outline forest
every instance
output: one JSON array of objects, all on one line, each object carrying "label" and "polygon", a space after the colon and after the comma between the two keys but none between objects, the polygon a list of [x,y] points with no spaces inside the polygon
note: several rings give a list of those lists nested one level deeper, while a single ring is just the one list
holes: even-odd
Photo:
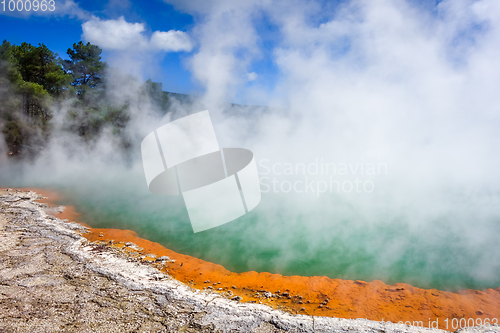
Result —
[{"label": "forest", "polygon": [[[102,49],[98,46],[80,41],[67,50],[67,59],[63,59],[42,43],[37,46],[26,43],[15,45],[5,40],[0,46],[0,129],[0,145],[5,152],[0,149],[0,153],[6,154],[11,158],[32,158],[38,155],[51,138],[57,118],[58,130],[64,131],[67,135],[78,136],[82,141],[90,144],[106,129],[115,136],[123,149],[129,149],[131,145],[130,139],[122,132],[130,120],[129,105],[113,103],[107,96],[108,83],[107,74],[110,67],[101,59]],[[162,84],[150,80],[141,83],[141,95],[154,105],[156,109],[166,112],[169,105],[168,93],[162,91]]]}]

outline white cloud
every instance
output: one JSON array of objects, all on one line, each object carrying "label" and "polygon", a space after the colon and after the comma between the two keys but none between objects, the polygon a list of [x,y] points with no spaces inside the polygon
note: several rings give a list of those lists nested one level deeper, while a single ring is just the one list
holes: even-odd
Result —
[{"label": "white cloud", "polygon": [[248,81],[253,81],[257,79],[258,75],[257,73],[253,72],[247,74]]},{"label": "white cloud", "polygon": [[72,0],[66,0],[64,3],[56,2],[55,10],[57,14],[61,16],[65,16],[66,15],[70,17],[75,17],[81,20],[88,20],[91,16],[88,12],[79,7],[79,5]]},{"label": "white cloud", "polygon": [[102,20],[96,17],[94,17],[82,25],[83,33],[83,38],[87,41],[97,45],[103,49],[108,50],[126,50],[134,52],[148,50],[160,50],[168,52],[191,51],[193,47],[190,37],[184,32],[171,30],[167,32],[159,31],[155,31],[152,35],[150,40],[145,34],[146,28],[143,23],[128,23],[122,16],[117,20]]},{"label": "white cloud", "polygon": [[190,38],[186,33],[182,31],[177,31],[171,30],[167,32],[160,31],[156,31],[152,34],[150,42],[151,47],[161,50],[168,51],[175,51],[173,52],[182,51],[191,51],[193,47],[193,44]]},{"label": "white cloud", "polygon": [[83,38],[88,41],[99,46],[104,49],[113,50],[125,50],[130,48],[139,49],[145,48],[149,42],[143,34],[145,27],[143,23],[129,23],[122,17],[117,20],[101,20],[98,18],[94,17],[89,21],[85,22],[82,26],[83,32]]}]

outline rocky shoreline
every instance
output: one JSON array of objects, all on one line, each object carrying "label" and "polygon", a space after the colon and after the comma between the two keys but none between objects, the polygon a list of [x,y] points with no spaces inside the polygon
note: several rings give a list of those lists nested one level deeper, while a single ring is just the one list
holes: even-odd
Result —
[{"label": "rocky shoreline", "polygon": [[[88,230],[80,224],[64,221],[50,215],[54,208],[36,201],[40,197],[37,193],[15,190],[0,190],[0,332],[53,332],[57,331],[76,332],[372,332],[447,332],[442,330],[373,321],[294,315],[259,304],[242,303],[228,295],[206,290],[196,290],[174,279],[151,266],[98,242],[90,242],[80,235]],[[459,332],[500,332],[500,327],[465,328]]]}]

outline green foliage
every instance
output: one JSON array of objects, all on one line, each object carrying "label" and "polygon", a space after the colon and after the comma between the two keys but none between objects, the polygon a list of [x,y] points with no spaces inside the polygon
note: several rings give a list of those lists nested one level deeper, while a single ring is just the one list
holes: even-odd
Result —
[{"label": "green foliage", "polygon": [[64,60],[62,64],[67,73],[71,74],[73,77],[72,85],[76,87],[78,95],[83,95],[90,88],[97,88],[101,86],[105,80],[104,71],[106,67],[106,63],[101,61],[101,57],[102,49],[95,45],[89,43],[85,44],[81,41],[78,43],[73,44],[73,49],[68,49],[67,52],[71,60]]},{"label": "green foliage", "polygon": [[70,112],[69,115],[71,121],[70,123],[69,130],[76,133],[80,136],[87,140],[92,140],[98,136],[106,126],[111,127],[114,134],[118,134],[126,125],[129,120],[128,112],[126,108],[115,108],[108,105],[104,105],[100,107],[86,107],[80,108],[79,104],[75,106]]},{"label": "green foliage", "polygon": [[2,129],[3,134],[11,155],[17,155],[20,151],[22,143],[23,145],[24,140],[21,129],[21,125],[20,122],[13,119],[4,121],[4,125]]},{"label": "green foliage", "polygon": [[14,63],[18,69],[21,76],[24,81],[39,84],[49,94],[53,96],[58,96],[68,89],[72,80],[72,76],[64,72],[60,64],[60,60],[55,57],[58,57],[43,44],[39,44],[39,46],[34,46],[28,43],[23,43],[18,46],[12,46],[12,56]]},{"label": "green foliage", "polygon": [[[25,42],[20,45],[12,45],[6,40],[0,46],[0,121],[0,131],[4,138],[11,155],[32,155],[40,151],[51,134],[52,114],[56,109],[65,110],[59,124],[62,130],[77,135],[90,145],[105,132],[112,134],[122,148],[126,150],[131,147],[125,128],[130,120],[129,101],[121,101],[117,106],[116,101],[108,99],[106,91],[106,78],[104,74],[107,66],[101,59],[102,50],[98,46],[81,42],[73,44],[73,48],[67,51],[70,60],[63,60],[42,44],[35,46]],[[139,98],[148,103],[151,101],[157,107],[166,112],[169,106],[169,97],[162,89],[162,84],[148,80],[144,85]]]},{"label": "green foliage", "polygon": [[[28,43],[22,43],[20,46],[12,45],[5,40],[0,48],[0,59],[4,60],[0,73],[3,80],[7,79],[14,93],[19,95],[20,104],[20,109],[27,115],[32,117],[38,127],[45,127],[46,123],[50,118],[50,114],[48,106],[51,102],[51,98],[61,96],[65,90],[67,91],[71,81],[71,76],[65,73],[59,64],[55,54],[44,45],[34,46]],[[1,81],[2,85],[6,85],[8,83]]]},{"label": "green foliage", "polygon": [[153,102],[155,104],[160,107],[161,110],[165,110],[168,108],[169,104],[169,99],[167,95],[163,90],[162,87],[162,83],[154,82],[150,79],[149,79],[145,82],[146,92]]},{"label": "green foliage", "polygon": [[15,86],[17,86],[23,83],[22,77],[18,69],[18,65],[13,53],[14,48],[12,46],[8,41],[4,40],[0,48],[0,85],[4,86],[9,82]]}]

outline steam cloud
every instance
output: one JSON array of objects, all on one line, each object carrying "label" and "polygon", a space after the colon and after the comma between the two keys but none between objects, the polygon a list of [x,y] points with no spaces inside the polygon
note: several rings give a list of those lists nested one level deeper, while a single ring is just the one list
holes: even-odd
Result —
[{"label": "steam cloud", "polygon": [[[221,147],[244,147],[253,151],[257,159],[274,163],[307,164],[320,160],[334,163],[387,164],[387,173],[361,179],[373,181],[375,188],[372,193],[326,193],[322,195],[299,193],[266,193],[255,213],[255,220],[233,222],[232,231],[242,232],[249,240],[242,245],[241,253],[250,253],[262,247],[276,252],[264,265],[257,255],[248,257],[246,268],[290,272],[293,266],[312,257],[325,256],[334,264],[342,261],[343,270],[328,274],[341,277],[373,279],[378,278],[390,282],[408,282],[423,286],[442,286],[456,274],[466,276],[454,286],[498,286],[500,273],[499,221],[500,217],[499,101],[500,81],[500,3],[493,0],[468,1],[445,0],[436,5],[398,0],[351,0],[332,6],[312,1],[171,1],[166,2],[196,17],[196,25],[190,33],[198,45],[189,61],[191,73],[205,88],[205,94],[193,105],[177,103],[163,120],[149,102],[140,97],[140,83],[111,75],[110,99],[131,105],[132,119],[127,131],[137,145],[143,136],[161,124],[193,112],[209,108]],[[103,134],[91,151],[61,134],[55,138],[35,164],[24,165],[22,181],[75,186],[75,191],[91,192],[89,186],[80,184],[83,178],[94,184],[110,184],[115,190],[127,188],[126,193],[144,190],[139,153],[128,165],[124,165],[111,136]],[[128,23],[121,19],[114,22],[134,28],[126,38],[138,38],[151,45],[171,37],[159,33],[149,41],[141,39],[144,26]],[[219,242],[204,255],[225,261],[229,244]],[[269,174],[279,182],[303,180],[301,175]],[[233,99],[271,107],[240,107],[225,103]],[[275,75],[271,84],[257,65],[263,62]],[[193,44],[183,37],[183,43],[171,50],[190,50]],[[84,24],[84,36],[91,38],[88,30],[100,22],[91,20]],[[113,191],[100,188],[93,190],[100,196],[112,195]],[[313,266],[298,273],[325,274]],[[334,179],[341,181],[354,179],[358,175],[351,174]],[[394,267],[407,267],[413,275],[407,275]],[[145,193],[140,204],[145,206],[149,198]],[[311,175],[309,180],[322,180],[321,176]],[[266,48],[271,39],[273,49]],[[158,225],[169,223],[159,219]]]}]

